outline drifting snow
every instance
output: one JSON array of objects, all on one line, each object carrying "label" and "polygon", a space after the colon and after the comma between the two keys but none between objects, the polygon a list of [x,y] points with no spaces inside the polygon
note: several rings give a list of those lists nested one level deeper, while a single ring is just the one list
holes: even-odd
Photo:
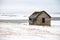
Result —
[{"label": "drifting snow", "polygon": [[[0,40],[60,40],[60,21],[51,21],[51,26],[40,26],[34,25],[30,25],[27,23],[8,23],[10,22],[6,23],[2,22],[0,24]],[[0,15],[0,20],[18,20],[22,19],[20,20],[24,19],[28,19],[28,17],[30,14],[27,15],[27,14],[22,15],[24,14],[3,14],[5,15],[1,14]],[[60,17],[60,15],[58,14],[51,14],[52,17]]]},{"label": "drifting snow", "polygon": [[60,40],[60,23],[59,25],[60,21],[51,21],[51,26],[42,26],[32,25],[28,25],[28,23],[0,23],[0,40]]}]

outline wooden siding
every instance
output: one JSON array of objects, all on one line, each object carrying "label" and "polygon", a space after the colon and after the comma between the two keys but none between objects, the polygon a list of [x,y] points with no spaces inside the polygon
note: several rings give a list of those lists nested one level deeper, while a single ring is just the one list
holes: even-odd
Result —
[{"label": "wooden siding", "polygon": [[[35,24],[40,25],[50,25],[50,21],[52,20],[48,17],[49,16],[44,13],[44,12],[39,16],[38,16],[36,21]],[[45,23],[42,23],[42,18],[45,18]]]}]

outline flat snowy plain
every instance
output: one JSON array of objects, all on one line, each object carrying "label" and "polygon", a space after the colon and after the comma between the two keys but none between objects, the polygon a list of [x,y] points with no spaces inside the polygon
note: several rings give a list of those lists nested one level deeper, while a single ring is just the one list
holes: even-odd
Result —
[{"label": "flat snowy plain", "polygon": [[8,23],[10,22],[6,23],[2,22],[0,24],[0,40],[60,40],[60,21],[51,21],[51,26],[40,26],[34,25],[30,25],[27,23]]},{"label": "flat snowy plain", "polygon": [[[25,23],[16,23],[4,22],[0,22],[0,40],[60,40],[60,20],[54,20],[56,21],[52,20],[51,22],[51,26],[42,26],[32,25],[28,25],[30,24],[23,22]],[[3,14],[5,15],[1,14],[0,15],[0,20],[6,20],[4,19],[9,20],[7,19],[11,20],[15,19],[14,20],[18,19],[16,20],[24,19],[28,19],[28,15],[26,13],[25,17],[23,14],[23,16],[19,14],[18,15],[16,14],[11,15],[9,14]],[[51,14],[52,17],[60,17],[60,14]],[[26,18],[26,16],[27,16],[27,17]]]}]

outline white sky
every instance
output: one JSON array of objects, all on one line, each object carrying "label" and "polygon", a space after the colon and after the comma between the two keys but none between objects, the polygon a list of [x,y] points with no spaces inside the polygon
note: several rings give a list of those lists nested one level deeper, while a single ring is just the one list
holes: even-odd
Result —
[{"label": "white sky", "polygon": [[48,12],[49,13],[60,12],[60,7],[59,3],[60,5],[60,0],[0,0],[0,13],[22,13],[20,14],[25,13],[31,13],[35,11],[39,11],[44,10]]}]

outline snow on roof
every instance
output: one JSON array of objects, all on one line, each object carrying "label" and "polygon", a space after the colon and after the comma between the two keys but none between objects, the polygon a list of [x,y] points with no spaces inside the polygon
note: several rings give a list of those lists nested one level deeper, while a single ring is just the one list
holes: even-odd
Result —
[{"label": "snow on roof", "polygon": [[47,16],[51,18],[51,17],[46,11],[38,11],[40,12],[35,12],[28,18],[35,18],[40,15],[43,13],[41,12],[43,12],[47,15],[49,15]]}]

